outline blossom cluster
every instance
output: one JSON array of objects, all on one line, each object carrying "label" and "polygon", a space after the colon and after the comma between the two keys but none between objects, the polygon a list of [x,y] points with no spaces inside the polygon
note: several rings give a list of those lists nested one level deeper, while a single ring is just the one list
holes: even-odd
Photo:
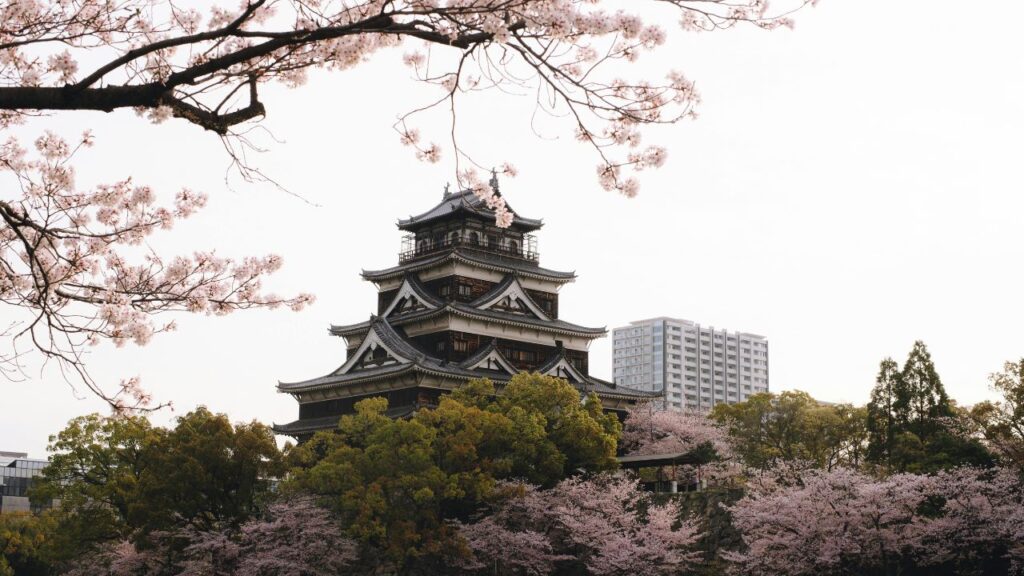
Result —
[{"label": "blossom cluster", "polygon": [[[170,229],[177,221],[187,218],[205,205],[207,196],[185,189],[177,194],[172,205],[159,205],[155,191],[128,179],[82,191],[76,184],[72,158],[80,148],[90,146],[93,138],[88,133],[73,145],[54,134],[48,132],[36,140],[33,154],[10,139],[0,147],[0,171],[20,184],[21,196],[0,201],[0,216],[4,224],[0,231],[0,302],[30,311],[33,317],[16,337],[27,338],[48,357],[67,363],[81,373],[80,345],[109,341],[120,347],[129,342],[145,346],[156,332],[174,330],[174,322],[157,323],[157,313],[176,311],[223,315],[239,309],[286,305],[297,311],[313,300],[311,295],[281,297],[263,292],[262,280],[281,266],[280,256],[247,257],[237,261],[205,251],[174,257],[160,256],[142,245],[155,231]],[[124,407],[122,401],[133,400],[135,405],[145,404],[150,398],[140,390],[136,378],[125,381],[119,394],[109,397],[117,407]]]},{"label": "blossom cluster", "polygon": [[798,575],[846,573],[891,573],[909,566],[943,568],[942,573],[981,573],[985,567],[1004,561],[1014,574],[1024,571],[1024,489],[1020,476],[1008,470],[953,469],[933,475],[897,474],[880,480],[851,469],[838,468],[831,471],[804,470],[796,482],[768,482],[751,484],[749,494],[729,509],[735,527],[741,533],[747,550],[724,553],[740,573]]},{"label": "blossom cluster", "polygon": [[559,564],[569,561],[582,563],[590,574],[605,576],[632,574],[675,574],[693,566],[700,555],[692,550],[700,535],[694,522],[678,522],[679,510],[674,503],[656,504],[640,488],[638,480],[621,474],[603,474],[588,478],[570,477],[547,491],[521,484],[507,484],[503,487],[510,495],[495,513],[475,523],[460,526],[460,532],[474,553],[469,568],[479,568],[501,564],[506,568],[526,573],[551,574]]},{"label": "blossom cluster", "polygon": [[70,576],[105,574],[112,576],[141,576],[209,574],[232,574],[238,576],[339,574],[355,562],[358,557],[356,543],[344,536],[343,531],[331,514],[308,497],[298,497],[271,503],[264,515],[243,523],[236,529],[226,526],[203,530],[190,525],[175,531],[150,534],[147,546],[138,546],[129,541],[122,541],[79,559],[66,574]]},{"label": "blossom cluster", "polygon": [[[403,62],[414,69],[417,80],[442,88],[442,97],[401,116],[395,128],[421,161],[440,162],[443,150],[437,143],[419,144],[419,134],[407,125],[415,114],[438,108],[451,114],[451,152],[457,170],[471,156],[459,147],[454,120],[463,95],[494,89],[537,94],[537,107],[567,121],[566,128],[598,153],[598,185],[633,197],[640,187],[636,176],[623,173],[661,166],[667,157],[663,146],[640,147],[642,127],[695,117],[700,98],[692,81],[674,70],[661,78],[630,80],[616,75],[639,57],[666,44],[668,33],[661,23],[677,19],[683,30],[720,30],[744,23],[767,29],[793,25],[789,13],[816,0],[782,0],[770,9],[767,0],[646,1],[658,15],[643,17],[600,0],[318,0],[314,2],[243,1],[236,7],[185,7],[157,0],[47,2],[43,0],[15,0],[0,6],[0,89],[62,87],[62,110],[81,97],[80,107],[104,110],[130,106],[156,124],[177,116],[224,135],[236,124],[258,118],[265,112],[255,87],[271,81],[300,87],[313,69],[340,71],[363,65],[384,49],[405,46]],[[42,91],[35,106],[30,102],[0,112],[0,127],[16,121],[29,109],[54,106]],[[110,92],[98,93],[100,86],[115,87],[126,98],[116,102]],[[237,104],[247,92],[249,105]]]},{"label": "blossom cluster", "polygon": [[649,403],[633,407],[623,425],[621,446],[629,454],[642,455],[691,453],[701,450],[710,450],[714,453],[711,461],[701,466],[698,474],[702,479],[724,476],[730,474],[735,463],[735,456],[726,429],[701,412],[668,410]]}]

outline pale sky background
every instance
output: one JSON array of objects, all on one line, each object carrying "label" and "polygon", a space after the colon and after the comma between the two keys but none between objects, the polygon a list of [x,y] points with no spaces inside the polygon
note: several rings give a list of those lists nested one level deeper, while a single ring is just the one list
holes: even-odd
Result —
[{"label": "pale sky background", "polygon": [[[503,182],[503,193],[518,212],[547,222],[539,237],[542,266],[576,270],[580,279],[562,289],[560,313],[568,321],[611,328],[662,314],[769,337],[771,390],[801,389],[823,400],[866,403],[880,359],[892,355],[902,362],[915,339],[926,341],[949,393],[964,405],[991,397],[986,376],[1024,353],[1022,148],[1024,122],[1024,38],[1020,33],[1024,4],[984,0],[965,5],[924,0],[822,0],[818,8],[800,13],[795,32],[750,30],[694,35],[671,29],[669,45],[641,59],[634,72],[659,78],[672,67],[696,80],[704,99],[699,120],[648,132],[645,141],[669,147],[667,166],[645,175],[640,196],[630,200],[598,188],[592,154],[549,121],[540,140],[529,129],[532,100],[484,93],[467,99],[460,121],[462,142],[485,165],[513,162],[521,176]],[[400,239],[394,221],[435,205],[455,169],[448,160],[434,166],[418,162],[390,128],[396,114],[424,102],[438,91],[414,84],[396,49],[351,72],[314,75],[302,90],[265,90],[266,126],[278,139],[254,163],[312,205],[266,186],[223,182],[228,161],[217,138],[177,119],[156,127],[127,111],[111,114],[65,114],[33,122],[17,131],[32,139],[45,127],[70,136],[92,127],[98,143],[77,165],[82,186],[131,176],[169,197],[184,185],[210,194],[209,207],[152,244],[175,252],[214,247],[223,255],[279,253],[286,264],[269,282],[276,293],[314,292],[319,301],[299,314],[285,310],[242,312],[223,318],[178,316],[178,333],[156,337],[148,347],[98,347],[89,362],[96,379],[112,383],[137,374],[158,400],[176,404],[153,417],[161,424],[201,403],[236,420],[286,422],[297,418],[297,403],[275,391],[275,383],[324,375],[344,361],[343,341],[327,336],[327,324],[364,321],[375,307],[375,289],[358,272],[395,265]],[[97,399],[72,393],[57,371],[49,368],[20,383],[0,382],[0,448],[44,456],[47,438],[74,416],[105,408]],[[612,345],[607,337],[591,346],[592,373],[610,378]]]}]

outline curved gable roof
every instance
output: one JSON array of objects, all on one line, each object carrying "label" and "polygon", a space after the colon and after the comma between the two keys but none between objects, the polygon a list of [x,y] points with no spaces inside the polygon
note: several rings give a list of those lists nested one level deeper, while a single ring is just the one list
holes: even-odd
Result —
[{"label": "curved gable roof", "polygon": [[534,316],[540,320],[549,321],[553,319],[533,299],[521,284],[515,274],[507,274],[503,280],[486,293],[468,304],[469,306],[480,309],[488,309],[506,297],[511,297],[521,301]]},{"label": "curved gable roof", "polygon": [[[400,229],[409,230],[416,228],[422,225],[445,217],[457,212],[472,214],[493,221],[495,217],[494,211],[487,207],[485,203],[469,189],[454,193],[445,195],[441,202],[425,212],[405,219],[401,219],[396,223]],[[524,230],[536,230],[543,226],[542,220],[522,217],[508,205],[508,209],[514,216],[512,225]]]},{"label": "curved gable roof", "polygon": [[455,247],[436,255],[388,268],[377,270],[363,270],[361,274],[364,279],[375,282],[400,277],[408,273],[424,270],[453,261],[465,263],[485,269],[505,273],[513,273],[526,277],[563,283],[575,280],[576,274],[572,271],[557,271],[543,268],[531,262],[512,258],[507,258],[462,247]]}]

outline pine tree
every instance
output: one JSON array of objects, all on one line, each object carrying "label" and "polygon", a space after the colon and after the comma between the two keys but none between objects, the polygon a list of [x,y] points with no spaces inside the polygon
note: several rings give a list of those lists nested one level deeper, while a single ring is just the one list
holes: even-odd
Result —
[{"label": "pine tree", "polygon": [[897,392],[901,392],[905,388],[902,384],[898,363],[889,357],[881,362],[875,386],[871,393],[871,399],[867,406],[867,414],[868,446],[867,459],[872,462],[891,464],[891,450],[896,428],[898,424],[894,410]]},{"label": "pine tree", "polygon": [[908,395],[905,402],[901,397],[901,406],[905,404],[907,408],[906,426],[908,430],[916,434],[922,441],[926,441],[936,430],[936,418],[953,416],[953,410],[948,396],[932,361],[930,354],[922,341],[916,341],[900,374],[900,379]]}]

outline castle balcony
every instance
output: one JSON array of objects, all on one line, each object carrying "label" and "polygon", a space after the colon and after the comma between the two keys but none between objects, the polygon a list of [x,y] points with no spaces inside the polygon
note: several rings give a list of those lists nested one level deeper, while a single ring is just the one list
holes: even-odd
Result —
[{"label": "castle balcony", "polygon": [[402,239],[402,247],[399,257],[400,264],[457,247],[467,248],[483,252],[534,262],[540,261],[536,237],[530,234],[499,236],[471,232],[464,234],[453,232],[443,236],[425,237],[407,233]]}]

